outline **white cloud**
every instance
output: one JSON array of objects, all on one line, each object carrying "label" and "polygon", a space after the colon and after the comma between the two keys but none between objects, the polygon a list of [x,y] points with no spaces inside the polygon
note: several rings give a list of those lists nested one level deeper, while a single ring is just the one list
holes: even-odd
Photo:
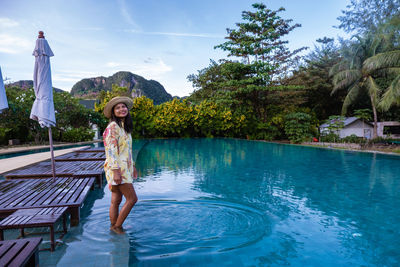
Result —
[{"label": "white cloud", "polygon": [[126,4],[125,0],[119,0],[118,2],[120,7],[120,11],[122,15],[122,16],[128,24],[132,26],[137,29],[141,28],[136,24],[131,16],[129,11],[128,10],[126,6]]},{"label": "white cloud", "polygon": [[207,38],[224,38],[224,36],[223,35],[204,33],[187,33],[167,32],[146,32],[140,31],[133,29],[124,29],[123,32],[133,33],[137,34],[152,35],[172,36],[179,37],[188,37]]},{"label": "white cloud", "polygon": [[82,75],[87,77],[89,75],[96,75],[96,73],[95,72],[79,70],[74,71],[66,70],[59,70],[59,72],[69,76],[77,77],[81,77]]},{"label": "white cloud", "polygon": [[77,28],[76,30],[76,28],[73,30],[88,31],[103,31],[104,29],[105,28],[97,27],[87,27],[83,28]]},{"label": "white cloud", "polygon": [[155,79],[159,77],[168,72],[172,71],[174,69],[169,65],[168,65],[161,59],[147,58],[144,62],[144,64],[130,64],[114,62],[109,62],[105,64],[113,71],[117,71],[124,70],[130,71],[133,73],[143,76],[147,79]]},{"label": "white cloud", "polygon": [[75,83],[80,79],[70,77],[62,76],[64,75],[54,74],[52,77],[52,81],[57,82],[70,82]]},{"label": "white cloud", "polygon": [[113,68],[115,67],[118,67],[122,65],[121,63],[113,62],[109,62],[105,64],[107,65],[105,66]]},{"label": "white cloud", "polygon": [[92,31],[96,32],[100,31],[104,31],[105,29],[101,27],[71,27],[67,26],[63,28],[64,30],[69,31]]},{"label": "white cloud", "polygon": [[139,65],[135,67],[137,68],[133,70],[133,72],[147,77],[151,79],[154,79],[161,76],[162,75],[173,70],[173,68],[165,63],[163,60],[159,59],[158,61],[152,61],[143,65]]},{"label": "white cloud", "polygon": [[74,71],[62,70],[58,70],[60,71],[53,72],[52,79],[53,81],[60,82],[70,82],[73,84],[84,78],[90,78],[99,76],[101,76],[94,72],[82,71]]},{"label": "white cloud", "polygon": [[198,33],[183,33],[165,32],[148,32],[143,34],[156,35],[165,35],[170,36],[187,37],[191,37],[210,38],[223,38],[225,37],[221,35],[211,34],[205,34],[201,33],[197,34]]},{"label": "white cloud", "polygon": [[20,24],[16,21],[8,18],[0,18],[0,28],[6,28],[15,27],[19,25]]},{"label": "white cloud", "polygon": [[23,38],[16,36],[12,36],[8,34],[1,34],[0,32],[0,52],[4,53],[13,54],[19,53],[24,51],[30,48],[33,50],[34,47],[32,47],[32,42],[29,41]]}]

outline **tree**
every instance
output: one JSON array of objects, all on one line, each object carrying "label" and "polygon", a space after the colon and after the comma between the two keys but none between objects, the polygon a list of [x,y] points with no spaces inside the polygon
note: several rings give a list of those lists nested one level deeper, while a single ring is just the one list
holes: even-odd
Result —
[{"label": "tree", "polygon": [[[349,55],[344,57],[340,62],[331,68],[330,73],[333,77],[333,87],[332,94],[341,89],[347,89],[347,94],[342,107],[342,114],[345,115],[349,106],[353,103],[362,90],[369,95],[373,113],[374,123],[373,138],[377,138],[377,107],[380,101],[385,109],[391,106],[396,100],[397,93],[400,89],[400,51],[395,41],[397,38],[394,33],[393,27],[397,22],[393,21],[388,25],[382,25],[377,33],[364,35],[364,37],[356,36],[357,40],[350,46]],[[383,91],[375,79],[383,76],[389,78],[395,75],[381,101],[380,97]]]},{"label": "tree", "polygon": [[198,71],[198,75],[192,74],[188,76],[188,80],[191,81],[196,89],[188,99],[193,102],[199,103],[207,99],[212,99],[221,104],[232,107],[245,104],[245,92],[247,85],[251,85],[254,81],[251,66],[237,62],[221,60],[219,64],[211,59],[210,65],[202,70]]},{"label": "tree", "polygon": [[384,40],[385,42],[387,52],[383,54],[382,53],[377,55],[373,58],[366,62],[366,68],[373,70],[378,70],[382,76],[391,82],[384,84],[387,88],[384,93],[382,98],[380,101],[379,106],[382,110],[387,111],[394,105],[400,105],[400,17],[395,17],[381,27],[382,29],[379,33],[380,38]]},{"label": "tree", "polygon": [[354,111],[354,116],[360,119],[364,122],[365,121],[370,121],[372,117],[371,114],[371,110],[369,109],[359,109]]},{"label": "tree", "polygon": [[214,101],[204,100],[199,105],[195,105],[193,109],[194,116],[193,117],[193,122],[196,133],[200,136],[210,137],[219,136],[231,137],[235,136],[239,137],[243,131],[246,126],[246,117],[242,114],[238,114],[237,112],[233,112],[228,108],[221,105],[216,104]]},{"label": "tree", "polygon": [[246,64],[254,64],[257,76],[262,79],[266,86],[275,76],[280,76],[287,71],[294,56],[306,47],[295,50],[292,53],[287,47],[288,41],[281,39],[286,35],[296,28],[302,26],[298,24],[291,25],[292,19],[284,20],[277,14],[286,10],[282,7],[275,11],[268,9],[264,3],[257,3],[252,5],[255,11],[242,11],[242,18],[245,22],[236,23],[237,29],[227,29],[228,36],[226,38],[228,41],[215,47],[229,52],[228,57],[234,57],[241,58]]},{"label": "tree", "polygon": [[6,144],[8,139],[18,139],[22,142],[28,142],[33,140],[37,143],[43,142],[43,137],[46,137],[46,131],[41,128],[38,122],[30,119],[30,114],[33,103],[35,99],[33,88],[22,89],[15,86],[11,87],[9,86],[6,91],[9,107],[10,108],[0,113],[0,128],[4,128],[2,144]]},{"label": "tree", "polygon": [[287,72],[294,56],[304,48],[291,52],[286,46],[288,42],[281,39],[300,25],[299,24],[291,25],[292,20],[283,20],[277,13],[284,11],[283,7],[276,11],[272,11],[262,4],[252,4],[256,11],[242,11],[242,18],[244,22],[236,23],[237,29],[227,29],[228,37],[226,42],[215,47],[229,52],[228,57],[234,57],[236,60],[221,60],[217,63],[213,60],[209,67],[199,71],[198,75],[190,75],[188,78],[198,90],[194,92],[190,99],[199,102],[205,99],[214,98],[218,103],[222,103],[231,108],[244,110],[247,118],[255,117],[259,121],[265,122],[267,118],[268,95],[273,91],[284,90],[288,88],[279,84],[278,79]]},{"label": "tree", "polygon": [[340,21],[340,25],[338,27],[348,33],[355,33],[359,34],[374,33],[378,31],[380,25],[387,23],[391,19],[400,16],[400,0],[351,0],[350,4],[345,7],[348,9],[342,11],[343,16],[339,16],[338,19]]},{"label": "tree", "polygon": [[[324,37],[316,40],[317,43],[314,48],[310,53],[303,57],[304,64],[294,71],[292,76],[288,77],[282,81],[283,84],[288,85],[295,85],[299,86],[299,90],[297,92],[297,98],[304,98],[298,100],[298,106],[308,107],[317,115],[318,120],[326,120],[330,115],[339,114],[345,95],[343,93],[332,96],[331,92],[333,88],[332,79],[329,75],[329,70],[340,61],[340,51],[333,38]],[[290,96],[281,101],[285,103],[289,100],[294,99],[294,96]]]},{"label": "tree", "polygon": [[154,133],[154,115],[156,110],[153,103],[153,100],[144,96],[134,98],[133,102],[133,106],[130,112],[132,117],[133,125],[133,129],[132,136],[133,138],[146,137],[153,137]]},{"label": "tree", "polygon": [[295,112],[289,114],[285,116],[285,133],[289,139],[292,143],[300,143],[312,137],[312,118],[309,114],[301,112]]},{"label": "tree", "polygon": [[154,117],[154,124],[155,130],[159,136],[168,137],[188,137],[192,136],[193,132],[193,108],[186,99],[182,101],[175,98],[173,100],[161,104],[156,107],[156,111]]},{"label": "tree", "polygon": [[[9,86],[6,91],[9,104],[9,109],[0,114],[0,139],[0,143],[5,144],[8,139],[20,139],[21,142],[29,142],[33,141],[37,144],[47,140],[48,135],[46,129],[41,128],[38,122],[30,119],[30,113],[35,97],[33,88],[27,88],[13,87]],[[59,92],[53,91],[55,112],[56,114],[56,125],[53,129],[53,137],[55,141],[73,141],[71,140],[83,141],[88,139],[93,134],[90,130],[90,123],[95,123],[97,116],[95,112],[87,109],[83,106],[67,92]],[[75,135],[71,139],[66,140],[64,133]]]},{"label": "tree", "polygon": [[[333,115],[334,116],[330,116],[325,122],[328,126],[327,127],[328,131],[328,135],[333,135],[333,140],[335,143],[336,139],[336,135],[338,138],[339,132],[340,130],[344,128],[345,125],[344,124],[345,117],[341,116]],[[322,134],[324,134],[323,132]]]}]

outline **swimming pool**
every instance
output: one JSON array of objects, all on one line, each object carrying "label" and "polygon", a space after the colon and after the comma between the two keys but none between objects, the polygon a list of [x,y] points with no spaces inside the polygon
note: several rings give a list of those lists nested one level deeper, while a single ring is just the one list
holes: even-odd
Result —
[{"label": "swimming pool", "polygon": [[134,184],[139,200],[124,224],[126,235],[115,235],[109,231],[108,209],[110,201],[110,192],[106,189],[92,191],[82,210],[80,226],[71,228],[63,239],[64,245],[58,246],[55,253],[40,251],[40,266],[164,266],[171,265],[192,266],[201,265],[218,266],[222,265],[243,266],[394,266],[400,263],[400,181],[400,158],[396,156],[333,150],[232,139],[177,139],[173,140],[151,140],[139,153],[137,163],[140,177]]},{"label": "swimming pool", "polygon": [[[16,152],[12,152],[0,154],[0,159],[5,159],[20,156],[50,151],[50,147],[48,146],[46,147],[34,148],[34,147],[30,149],[29,147],[21,151]],[[94,147],[104,146],[102,142],[96,142],[94,143],[89,143],[69,145],[57,145],[53,147],[53,151],[64,149],[87,146]]]}]

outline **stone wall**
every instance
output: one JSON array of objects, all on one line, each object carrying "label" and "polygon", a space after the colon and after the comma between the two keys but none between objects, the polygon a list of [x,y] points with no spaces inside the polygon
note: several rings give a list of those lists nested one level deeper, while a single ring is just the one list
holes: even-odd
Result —
[{"label": "stone wall", "polygon": [[305,142],[302,144],[309,145],[321,146],[330,147],[342,148],[351,149],[362,149],[362,147],[360,144],[348,143],[339,143],[321,142]]}]

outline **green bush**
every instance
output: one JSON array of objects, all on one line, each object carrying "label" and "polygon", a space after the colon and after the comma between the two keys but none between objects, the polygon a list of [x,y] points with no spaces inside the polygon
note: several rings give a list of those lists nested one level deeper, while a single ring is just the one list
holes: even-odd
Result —
[{"label": "green bush", "polygon": [[258,123],[256,127],[256,131],[248,136],[250,137],[248,138],[255,140],[265,140],[270,141],[276,139],[276,137],[280,134],[279,129],[275,126],[271,125],[267,123]]},{"label": "green bush", "polygon": [[138,97],[133,99],[134,104],[130,112],[132,117],[133,125],[133,129],[132,136],[133,138],[148,137],[153,137],[155,132],[154,121],[154,116],[156,109],[153,103],[153,100],[144,96]]},{"label": "green bush", "polygon": [[84,127],[78,127],[80,128],[75,128],[69,129],[63,133],[62,137],[62,141],[67,142],[77,142],[88,141],[93,140],[94,134],[95,134],[94,131]]},{"label": "green bush", "polygon": [[399,144],[399,142],[400,140],[396,139],[380,137],[379,137],[369,140],[369,143],[372,144],[385,144],[383,145],[392,144]]},{"label": "green bush", "polygon": [[[47,128],[41,128],[38,122],[30,119],[30,113],[35,97],[33,88],[23,88],[15,86],[8,86],[6,91],[9,108],[0,114],[0,144],[6,144],[9,139],[19,139],[21,143],[25,143],[34,141],[36,144],[40,144],[48,140],[48,133]],[[57,92],[53,92],[56,121],[56,127],[53,127],[53,141],[63,141],[63,134],[66,133],[67,140],[85,140],[89,139],[88,135],[90,130],[86,131],[82,130],[82,136],[79,136],[74,129],[82,127],[90,128],[90,124],[96,124],[102,128],[106,122],[103,115],[90,110],[79,104],[79,100],[72,97],[68,92]]]},{"label": "green bush", "polygon": [[359,137],[354,134],[351,135],[344,138],[340,139],[340,142],[347,143],[366,144],[364,143],[366,143],[366,139],[362,137]]},{"label": "green bush", "polygon": [[312,138],[312,118],[309,114],[301,112],[295,112],[287,114],[285,117],[284,131],[288,138],[292,143],[300,143]]},{"label": "green bush", "polygon": [[321,134],[320,139],[321,142],[336,142],[340,139],[339,135],[336,134],[331,132],[332,133],[325,134]]},{"label": "green bush", "polygon": [[156,108],[154,120],[154,125],[155,131],[157,136],[164,137],[188,137],[192,136],[193,130],[193,109],[191,105],[185,100],[172,99],[174,100],[167,102],[163,103]]},{"label": "green bush", "polygon": [[0,128],[0,145],[7,145],[8,143],[9,136],[9,132],[13,131],[12,130],[11,128]]}]

